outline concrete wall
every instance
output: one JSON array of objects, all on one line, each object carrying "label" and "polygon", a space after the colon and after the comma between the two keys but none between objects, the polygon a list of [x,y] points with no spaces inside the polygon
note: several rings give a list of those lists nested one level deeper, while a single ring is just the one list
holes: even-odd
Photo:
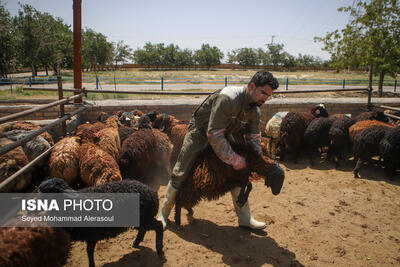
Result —
[{"label": "concrete wall", "polygon": [[[112,114],[119,110],[130,111],[138,109],[144,112],[155,110],[173,115],[180,119],[190,119],[192,113],[203,100],[201,99],[178,99],[176,100],[124,100],[126,101],[111,100],[91,102],[87,102],[88,109],[81,114],[80,119],[82,122],[95,120],[99,112],[106,112]],[[330,114],[341,113],[349,113],[354,116],[366,110],[366,99],[356,98],[311,98],[307,99],[303,98],[285,98],[280,99],[273,99],[262,106],[262,118],[261,129],[264,129],[266,123],[276,112],[283,111],[309,111],[314,104],[324,103],[327,109]],[[59,107],[55,107],[35,113],[19,120],[35,120],[54,119],[59,117]],[[16,105],[12,106],[4,105],[0,107],[0,117],[25,110],[34,107],[31,105]],[[373,99],[373,103],[388,105],[396,107],[400,107],[400,99],[395,98]],[[68,113],[78,108],[80,106],[69,105],[65,105],[65,112]]]}]

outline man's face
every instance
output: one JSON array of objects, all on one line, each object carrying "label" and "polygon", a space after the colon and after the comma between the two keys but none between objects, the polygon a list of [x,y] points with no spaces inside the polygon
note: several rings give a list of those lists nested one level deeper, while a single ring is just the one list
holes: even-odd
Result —
[{"label": "man's face", "polygon": [[268,85],[257,87],[256,88],[254,83],[250,83],[249,87],[248,85],[248,90],[250,98],[250,104],[253,105],[260,106],[265,103],[266,100],[272,95],[273,91],[273,89]]}]

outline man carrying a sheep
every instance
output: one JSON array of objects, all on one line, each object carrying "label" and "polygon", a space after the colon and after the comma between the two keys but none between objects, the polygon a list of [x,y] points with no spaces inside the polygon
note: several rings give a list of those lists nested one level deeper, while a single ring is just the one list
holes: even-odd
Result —
[{"label": "man carrying a sheep", "polygon": [[[245,132],[244,136],[247,144],[251,145],[256,153],[262,153],[261,142],[261,133],[259,129],[259,125],[261,117],[260,106],[272,95],[273,91],[278,88],[279,84],[276,78],[270,73],[266,71],[259,71],[252,78],[246,87],[226,87],[217,91],[205,99],[203,103],[199,106],[193,114],[179,155],[176,163],[173,169],[171,177],[158,219],[160,220],[165,228],[169,214],[175,203],[175,197],[182,183],[186,178],[194,162],[209,143],[220,160],[230,165],[237,170],[244,168],[246,165],[245,159],[240,156],[233,151],[230,142],[235,142],[233,135],[240,132]],[[254,229],[264,229],[267,224],[257,221],[251,217],[249,206],[247,202],[241,209],[237,204],[236,201],[240,192],[240,187],[231,190],[234,207],[238,217],[239,226]]]}]

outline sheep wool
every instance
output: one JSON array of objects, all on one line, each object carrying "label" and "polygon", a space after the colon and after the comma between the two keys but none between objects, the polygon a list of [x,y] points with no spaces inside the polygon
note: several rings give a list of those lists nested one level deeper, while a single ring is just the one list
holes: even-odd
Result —
[{"label": "sheep wool", "polygon": [[108,182],[122,180],[121,174],[119,170],[118,165],[114,158],[106,152],[101,149],[95,145],[90,143],[81,145],[79,152],[79,164],[82,181],[88,186],[95,186],[103,184]]},{"label": "sheep wool", "polygon": [[[0,156],[0,183],[29,163],[28,159],[20,145],[19,146],[8,152]],[[10,191],[21,191],[26,188],[29,184],[32,178],[32,173],[28,172],[23,175],[23,176],[19,181]],[[12,140],[5,138],[0,138],[0,147],[2,147],[9,144],[14,143]]]},{"label": "sheep wool", "polygon": [[73,137],[66,137],[61,140],[57,143],[53,149],[50,157],[49,166],[50,176],[60,178],[65,180],[70,184],[78,183],[80,178],[79,173],[79,158],[80,138],[75,136]]},{"label": "sheep wool", "polygon": [[105,128],[94,134],[96,143],[96,145],[102,149],[109,154],[118,162],[119,158],[120,149],[121,149],[120,139],[118,131],[118,128]]},{"label": "sheep wool", "polygon": [[63,266],[66,262],[70,247],[70,239],[66,231],[61,228],[39,227],[11,227],[7,228],[0,228],[0,266],[15,267],[27,266],[34,267],[52,267]]},{"label": "sheep wool", "polygon": [[352,125],[349,129],[349,136],[350,142],[352,142],[353,143],[356,136],[363,130],[372,126],[379,125],[386,126],[392,128],[395,126],[391,124],[375,120],[365,120],[363,121],[359,121]]}]

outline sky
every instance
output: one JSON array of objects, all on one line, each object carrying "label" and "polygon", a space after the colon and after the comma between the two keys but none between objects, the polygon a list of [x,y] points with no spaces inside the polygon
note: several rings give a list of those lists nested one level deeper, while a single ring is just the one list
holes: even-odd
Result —
[{"label": "sky", "polygon": [[[339,7],[352,5],[356,0],[209,0],[169,0],[165,1],[153,0],[149,1],[125,0],[82,0],[82,27],[92,29],[107,36],[108,42],[116,42],[122,40],[133,49],[142,48],[146,42],[178,45],[182,49],[198,50],[204,42],[217,47],[226,55],[228,51],[239,48],[266,48],[266,43],[284,44],[284,50],[293,55],[304,54],[320,57],[325,60],[329,59],[329,54],[322,50],[323,44],[312,41],[316,36],[323,37],[329,32],[339,29],[343,29],[349,20],[349,14],[336,11]],[[0,0],[1,4],[13,15],[17,14],[19,7],[18,2],[29,4],[38,10],[63,19],[66,24],[73,24],[72,0]]]}]

